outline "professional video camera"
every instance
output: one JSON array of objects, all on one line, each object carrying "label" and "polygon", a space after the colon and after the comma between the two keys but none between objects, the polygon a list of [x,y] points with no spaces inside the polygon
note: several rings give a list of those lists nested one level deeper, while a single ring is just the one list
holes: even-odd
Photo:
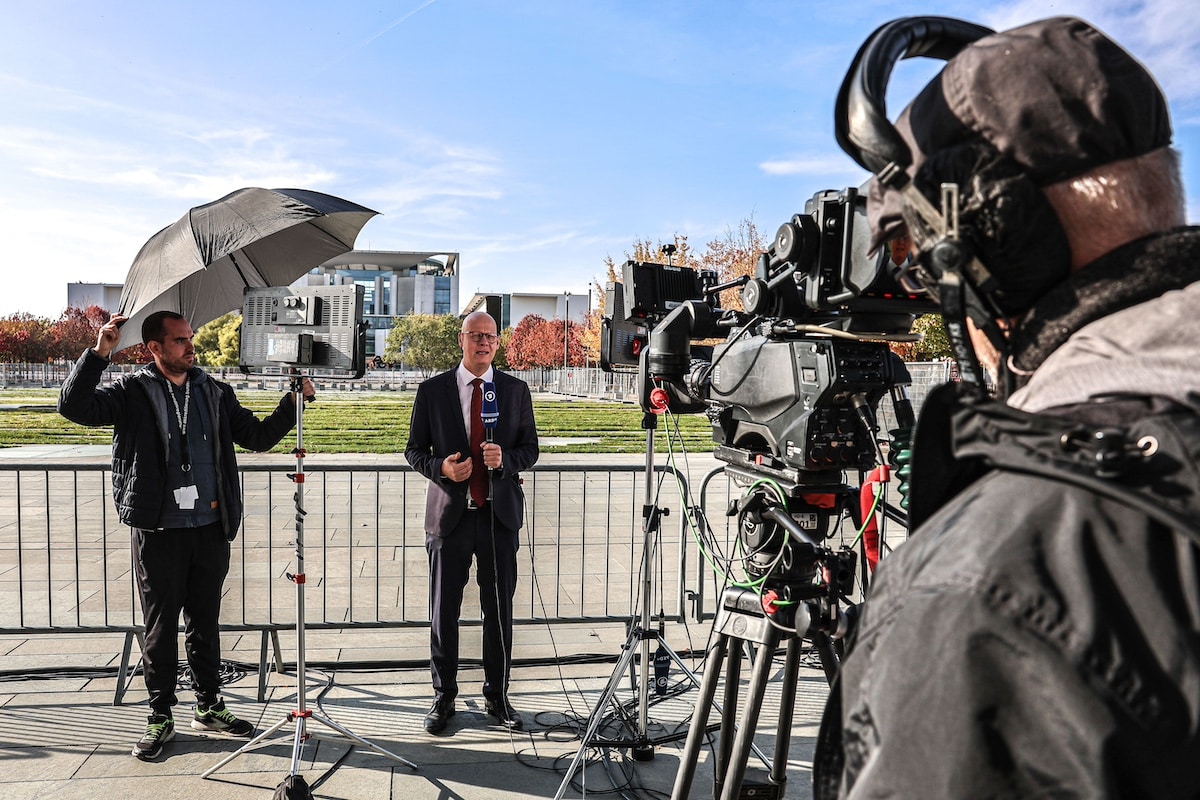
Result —
[{"label": "professional video camera", "polygon": [[[601,322],[600,349],[600,365],[605,372],[639,368],[641,354],[648,344],[649,332],[668,313],[688,301],[704,296],[716,282],[715,271],[699,271],[686,267],[629,260],[622,267],[622,281],[607,283],[604,313]],[[662,252],[669,257],[676,251],[675,245],[663,245]]]},{"label": "professional video camera", "polygon": [[[646,412],[706,413],[713,425],[714,455],[727,464],[726,471],[747,493],[732,505],[750,577],[795,600],[815,591],[810,584],[819,563],[829,581],[853,568],[853,559],[822,548],[855,490],[844,480],[846,471],[867,471],[884,459],[875,418],[881,398],[890,392],[900,424],[911,424],[911,409],[903,392],[910,379],[902,361],[888,348],[888,341],[912,341],[911,324],[917,315],[938,310],[924,295],[904,290],[887,248],[870,258],[864,196],[855,188],[817,192],[799,213],[780,227],[770,248],[759,256],[755,276],[720,285],[710,278],[671,279],[670,286],[692,286],[692,295],[650,305],[629,301],[660,296],[642,285],[653,280],[661,287],[668,266],[627,263],[625,273],[624,320],[615,320],[604,346],[628,359],[637,354],[639,403]],[[745,311],[721,310],[714,301],[719,292],[740,285]],[[621,323],[647,328],[646,338],[637,349],[623,350]],[[725,340],[708,351],[695,344],[697,340]]]}]

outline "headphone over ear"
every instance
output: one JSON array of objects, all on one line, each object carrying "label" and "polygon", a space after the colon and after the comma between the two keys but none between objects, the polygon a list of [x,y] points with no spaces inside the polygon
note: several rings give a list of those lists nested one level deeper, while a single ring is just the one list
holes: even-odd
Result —
[{"label": "headphone over ear", "polygon": [[[1070,243],[1053,207],[1041,190],[1020,166],[982,139],[945,149],[930,155],[918,169],[913,184],[930,201],[937,197],[941,183],[951,183],[959,186],[958,237],[970,253],[976,256],[995,280],[992,286],[975,288],[988,293],[987,302],[1006,318],[1024,313],[1053,286],[1067,278],[1071,261]],[[928,223],[906,205],[903,214],[915,245],[922,247],[918,231],[929,233]],[[936,241],[923,243],[931,247]]]},{"label": "headphone over ear", "polygon": [[1021,167],[977,134],[968,135],[965,142],[930,152],[910,179],[908,171],[915,159],[908,142],[886,116],[886,88],[894,67],[900,59],[921,56],[948,61],[972,43],[995,32],[991,29],[956,19],[941,17],[911,17],[894,20],[878,28],[858,51],[839,91],[835,108],[835,132],[840,147],[886,188],[902,194],[904,219],[915,246],[920,251],[918,277],[940,302],[950,342],[962,370],[964,390],[981,397],[985,394],[982,371],[968,337],[965,323],[968,316],[1002,353],[1007,342],[994,320],[1023,312],[1051,286],[1063,280],[1069,271],[1070,253],[1067,237],[1046,198]]}]

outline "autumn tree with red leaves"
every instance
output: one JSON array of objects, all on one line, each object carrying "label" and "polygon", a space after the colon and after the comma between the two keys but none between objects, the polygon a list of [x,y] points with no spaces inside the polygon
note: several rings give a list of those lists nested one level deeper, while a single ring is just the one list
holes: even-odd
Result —
[{"label": "autumn tree with red leaves", "polygon": [[48,357],[50,338],[50,321],[24,312],[19,312],[0,319],[0,363],[44,363]]},{"label": "autumn tree with red leaves", "polygon": [[[764,251],[771,242],[765,241],[751,217],[740,222],[736,229],[727,229],[723,236],[709,242],[699,260],[701,269],[710,270],[716,273],[718,283],[725,283],[741,277],[754,277],[759,254]],[[721,307],[742,310],[743,306],[739,288],[725,290],[721,295]]]},{"label": "autumn tree with red leaves", "polygon": [[[507,361],[510,368],[517,370],[563,368],[564,342],[564,321],[559,319],[547,320],[539,315],[531,314],[523,318],[513,330],[506,352]],[[566,335],[567,366],[584,366],[586,358],[582,340],[582,326],[577,323],[568,323]]]},{"label": "autumn tree with red leaves", "polygon": [[[84,350],[95,345],[99,328],[110,319],[110,313],[95,304],[86,308],[68,307],[56,322],[21,311],[0,319],[0,363],[43,363],[56,360],[75,361]],[[112,354],[112,362],[118,364],[148,363],[153,359],[143,343]]]},{"label": "autumn tree with red leaves", "polygon": [[100,327],[108,321],[111,315],[104,309],[94,304],[84,308],[68,307],[59,319],[49,327],[49,338],[48,357],[52,359],[61,359],[73,361],[86,349],[95,345]]}]

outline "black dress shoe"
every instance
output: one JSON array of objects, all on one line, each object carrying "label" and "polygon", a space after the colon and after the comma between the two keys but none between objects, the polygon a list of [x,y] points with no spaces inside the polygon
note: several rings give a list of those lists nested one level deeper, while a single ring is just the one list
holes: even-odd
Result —
[{"label": "black dress shoe", "polygon": [[454,715],[455,711],[453,703],[443,703],[439,701],[435,701],[424,719],[424,729],[430,734],[438,734],[445,730],[450,717]]},{"label": "black dress shoe", "polygon": [[511,705],[498,703],[491,700],[485,700],[485,710],[487,714],[495,718],[499,723],[507,728],[514,730],[523,730],[523,722],[519,714]]}]

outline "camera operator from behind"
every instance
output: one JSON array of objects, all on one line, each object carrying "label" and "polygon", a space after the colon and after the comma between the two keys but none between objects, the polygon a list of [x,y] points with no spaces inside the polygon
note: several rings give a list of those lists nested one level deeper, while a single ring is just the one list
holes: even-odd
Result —
[{"label": "camera operator from behind", "polygon": [[[913,442],[909,540],[881,563],[829,702],[814,764],[816,798],[1180,798],[1200,795],[1200,579],[1195,520],[1200,519],[1200,372],[1196,367],[1200,320],[1200,229],[1185,226],[1184,195],[1165,98],[1145,68],[1103,34],[1078,19],[1056,18],[968,41],[909,106],[894,125],[913,156],[906,172],[935,207],[941,183],[956,183],[962,192],[960,236],[995,283],[973,277],[979,299],[967,327],[977,360],[993,374],[1000,398],[991,400],[943,386],[925,402]],[[899,234],[911,235],[921,264],[916,275],[946,308],[956,275],[939,274],[930,256],[940,235],[897,180],[877,168],[868,208],[876,248]],[[927,18],[895,21],[929,40],[968,23]],[[869,41],[843,87],[844,98],[858,67],[870,59]]]}]

